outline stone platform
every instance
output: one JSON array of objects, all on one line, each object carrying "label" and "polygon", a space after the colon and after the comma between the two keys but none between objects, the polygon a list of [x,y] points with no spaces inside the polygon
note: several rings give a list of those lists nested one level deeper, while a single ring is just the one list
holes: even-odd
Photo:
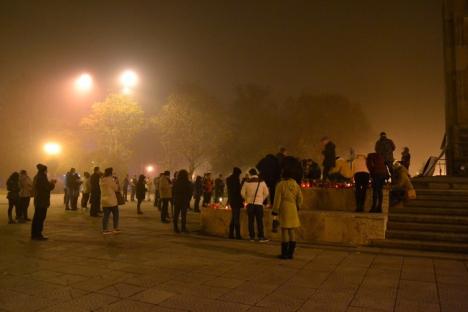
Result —
[{"label": "stone platform", "polygon": [[[311,188],[303,190],[304,203],[299,213],[302,226],[298,231],[298,242],[320,243],[359,246],[360,245],[367,245],[373,240],[385,239],[388,207],[388,191],[384,192],[383,214],[355,213],[354,189],[329,189]],[[231,210],[206,208],[202,211],[201,220],[201,231],[206,234],[223,237],[228,237],[231,214]],[[271,233],[272,222],[271,209],[265,209],[264,218],[265,234],[269,239],[280,240],[280,233]],[[248,222],[246,210],[241,211],[241,233],[242,237],[248,237]],[[372,193],[370,190],[367,195],[366,212],[370,209]]]}]

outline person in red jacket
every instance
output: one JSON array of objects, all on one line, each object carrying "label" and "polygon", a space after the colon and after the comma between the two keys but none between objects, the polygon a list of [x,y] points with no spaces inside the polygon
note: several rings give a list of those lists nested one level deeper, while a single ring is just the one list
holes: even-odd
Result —
[{"label": "person in red jacket", "polygon": [[211,173],[207,173],[205,176],[203,183],[203,207],[207,207],[211,202],[211,200],[213,189],[213,181],[211,177]]},{"label": "person in red jacket", "polygon": [[383,190],[384,185],[386,180],[388,176],[388,172],[384,157],[380,154],[376,153],[369,153],[366,161],[369,171],[372,183],[373,193],[372,209],[368,212],[377,213],[382,212]]}]

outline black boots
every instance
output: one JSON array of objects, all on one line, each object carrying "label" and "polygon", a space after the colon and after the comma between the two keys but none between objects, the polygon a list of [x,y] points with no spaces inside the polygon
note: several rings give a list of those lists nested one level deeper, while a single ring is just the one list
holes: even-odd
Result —
[{"label": "black boots", "polygon": [[281,245],[281,254],[277,257],[280,259],[289,259],[289,242],[282,242]]},{"label": "black boots", "polygon": [[288,259],[293,259],[293,257],[295,250],[296,246],[296,242],[295,241],[291,241],[289,242]]},{"label": "black boots", "polygon": [[296,242],[294,241],[290,241],[288,242],[282,242],[281,245],[281,255],[278,256],[279,259],[293,259],[294,254],[296,246]]}]

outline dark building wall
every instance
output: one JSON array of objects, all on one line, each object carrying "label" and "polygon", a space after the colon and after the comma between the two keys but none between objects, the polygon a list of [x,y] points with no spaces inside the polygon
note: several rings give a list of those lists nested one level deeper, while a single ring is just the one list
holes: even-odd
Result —
[{"label": "dark building wall", "polygon": [[447,174],[455,176],[468,176],[468,0],[445,0],[443,10],[445,72],[446,90],[446,121],[447,149],[446,153],[447,159]]}]

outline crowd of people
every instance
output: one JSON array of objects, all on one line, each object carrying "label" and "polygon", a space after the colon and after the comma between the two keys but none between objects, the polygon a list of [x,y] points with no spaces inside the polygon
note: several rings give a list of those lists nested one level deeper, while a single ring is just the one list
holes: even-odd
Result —
[{"label": "crowd of people", "polygon": [[[104,235],[120,233],[119,222],[119,205],[124,205],[128,200],[128,191],[130,191],[130,201],[136,201],[136,214],[143,214],[142,203],[154,196],[154,205],[160,212],[161,223],[170,223],[172,219],[174,233],[187,232],[187,212],[190,208],[193,197],[193,212],[200,212],[200,200],[203,207],[222,203],[227,192],[227,203],[232,213],[229,228],[229,239],[241,239],[240,222],[241,208],[246,207],[248,219],[248,232],[250,241],[267,242],[264,227],[264,206],[271,206],[274,231],[281,227],[281,259],[293,259],[296,243],[295,229],[301,227],[298,212],[302,204],[302,191],[300,186],[303,181],[321,181],[322,185],[329,183],[353,182],[355,188],[356,212],[364,212],[367,191],[370,183],[373,191],[371,212],[376,213],[382,212],[383,186],[391,180],[391,205],[408,196],[408,192],[413,189],[408,171],[411,158],[408,147],[403,148],[401,161],[394,160],[395,143],[382,132],[373,152],[366,154],[358,153],[347,159],[336,155],[336,146],[327,136],[321,140],[323,160],[321,166],[311,159],[300,160],[287,154],[287,150],[283,147],[276,155],[268,154],[263,158],[241,178],[242,170],[236,166],[226,180],[221,173],[213,180],[211,173],[206,173],[202,176],[197,175],[192,181],[187,170],[181,170],[174,173],[172,177],[169,170],[152,179],[142,174],[131,178],[126,174],[121,184],[111,168],[106,168],[102,174],[100,167],[95,167],[93,173],[84,172],[82,178],[73,167],[66,173],[64,183],[64,202],[65,210],[78,211],[78,200],[81,192],[80,206],[86,210],[90,204],[89,213],[91,217],[102,217],[102,231]],[[50,193],[55,187],[57,180],[47,180],[47,166],[38,163],[36,176],[32,180],[25,170],[12,173],[7,182],[8,198],[8,219],[10,224],[31,221],[28,217],[28,207],[33,196],[35,211],[31,228],[31,238],[35,240],[47,240],[42,233],[44,222],[50,202]],[[112,213],[113,227],[109,229],[109,220]],[[13,208],[17,214],[13,219]]]}]

